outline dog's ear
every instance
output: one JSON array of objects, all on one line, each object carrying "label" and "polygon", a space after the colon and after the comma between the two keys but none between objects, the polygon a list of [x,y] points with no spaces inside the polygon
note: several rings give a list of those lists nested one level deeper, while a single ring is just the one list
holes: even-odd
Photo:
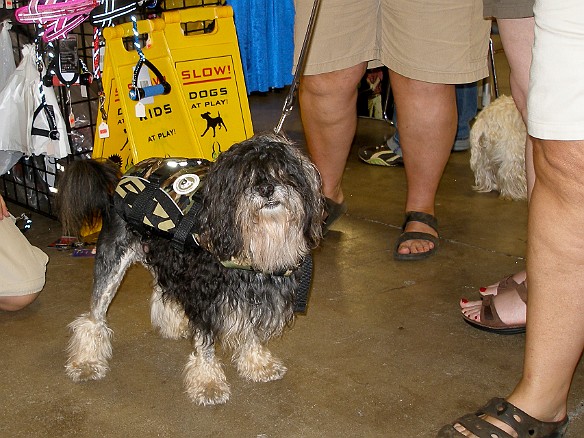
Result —
[{"label": "dog's ear", "polygon": [[94,228],[100,223],[101,219],[109,215],[112,203],[112,196],[121,174],[118,166],[109,160],[76,160],[68,164],[64,173],[60,175],[57,185],[57,206],[61,223],[66,234],[77,235],[82,227]]},{"label": "dog's ear", "polygon": [[239,229],[236,225],[236,206],[240,195],[240,191],[244,189],[242,180],[233,161],[235,157],[228,150],[220,155],[206,176],[202,192],[202,210],[200,216],[201,231],[205,236],[207,244],[214,254],[221,259],[228,260],[240,253],[243,245],[243,239]]}]

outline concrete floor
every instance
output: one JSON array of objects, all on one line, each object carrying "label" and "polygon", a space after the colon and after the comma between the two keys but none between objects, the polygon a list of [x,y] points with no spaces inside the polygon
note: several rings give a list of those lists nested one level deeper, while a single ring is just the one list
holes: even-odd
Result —
[{"label": "concrete floor", "polygon": [[[71,382],[64,373],[69,322],[88,309],[93,259],[72,257],[70,252],[45,247],[61,235],[60,223],[34,214],[30,241],[50,255],[45,291],[29,308],[14,314],[0,312],[0,364],[5,373],[0,392],[0,437],[380,437],[432,437],[442,425],[484,404],[489,398],[508,394],[520,376],[525,335],[503,336],[481,332],[462,322],[457,305],[460,296],[478,297],[477,289],[525,266],[526,202],[499,201],[496,194],[473,193],[468,152],[452,154],[439,190],[437,204],[441,240],[439,254],[424,262],[395,262],[392,258],[393,244],[400,232],[405,196],[404,168],[385,168],[363,164],[356,155],[361,145],[378,143],[391,132],[386,122],[362,119],[346,171],[344,186],[349,213],[337,222],[315,253],[315,272],[308,313],[298,317],[292,329],[271,345],[273,353],[283,359],[289,370],[283,380],[258,385],[241,380],[225,358],[233,396],[225,406],[199,407],[190,403],[183,390],[181,373],[190,351],[189,342],[162,340],[149,325],[150,275],[141,267],[131,268],[109,312],[109,324],[115,333],[110,371],[105,380],[79,384]],[[285,95],[272,93],[267,96],[250,98],[256,132],[274,128]],[[584,437],[584,377],[580,369],[576,375],[568,405],[573,418],[567,437]],[[303,138],[296,113],[284,125],[290,137]],[[11,211],[17,215],[22,209],[11,204]]]}]

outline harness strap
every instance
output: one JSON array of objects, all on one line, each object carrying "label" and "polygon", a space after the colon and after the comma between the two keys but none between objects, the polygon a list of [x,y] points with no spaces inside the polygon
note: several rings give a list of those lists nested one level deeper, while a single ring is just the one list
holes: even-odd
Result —
[{"label": "harness strap", "polygon": [[138,6],[138,2],[134,0],[105,0],[92,10],[90,14],[90,21],[93,26],[98,27],[103,27],[112,26],[114,20],[134,12]]},{"label": "harness strap", "polygon": [[192,233],[196,226],[198,221],[198,217],[202,209],[202,204],[199,202],[195,202],[191,207],[187,213],[183,217],[175,228],[171,243],[174,248],[182,252],[184,251],[186,241],[190,238],[194,241]]},{"label": "harness strap", "polygon": [[144,229],[143,217],[145,216],[146,212],[152,211],[152,210],[156,203],[155,196],[158,190],[158,185],[151,182],[145,185],[145,189],[140,193],[137,196],[128,215],[128,221],[133,225],[139,227],[139,229]]},{"label": "harness strap", "polygon": [[312,254],[309,253],[302,261],[301,266],[299,267],[301,275],[296,292],[295,296],[293,309],[295,313],[305,313],[307,306],[308,298],[312,277],[313,265]]},{"label": "harness strap", "polygon": [[73,18],[80,14],[89,14],[91,10],[95,7],[96,2],[92,0],[83,0],[75,2],[62,2],[42,4],[38,4],[38,2],[32,2],[27,6],[20,7],[15,12],[15,19],[21,23],[28,24],[45,24],[50,21],[57,20],[61,18]]},{"label": "harness strap", "polygon": [[46,28],[45,33],[43,36],[43,41],[48,42],[58,39],[65,38],[70,32],[81,24],[87,19],[88,15],[87,13],[82,13],[72,18],[69,17],[65,18],[61,18],[56,21],[50,23]]},{"label": "harness strap", "polygon": [[[52,106],[48,104],[43,100],[33,113],[33,117],[31,130],[31,134],[46,137],[52,140],[59,140],[59,134],[56,123],[56,119],[54,111]],[[48,130],[40,128],[34,126],[35,122],[41,111],[44,110],[47,121],[49,126]]]},{"label": "harness strap", "polygon": [[86,20],[90,12],[97,4],[96,0],[68,0],[64,1],[52,0],[45,0],[42,4],[38,3],[42,0],[32,0],[28,5],[18,8],[15,12],[15,19],[21,23],[26,24],[34,24],[41,25],[46,27],[46,31],[42,36],[43,41],[49,42],[59,38],[64,38],[70,31],[79,26],[82,22]]}]

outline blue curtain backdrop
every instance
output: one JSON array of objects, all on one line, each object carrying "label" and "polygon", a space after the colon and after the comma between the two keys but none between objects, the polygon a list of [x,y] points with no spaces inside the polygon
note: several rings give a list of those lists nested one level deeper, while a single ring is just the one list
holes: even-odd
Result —
[{"label": "blue curtain backdrop", "polygon": [[234,9],[234,19],[238,37],[246,85],[248,93],[255,91],[265,92],[272,88],[280,88],[292,83],[293,50],[294,6],[293,0],[228,0],[227,3]]}]

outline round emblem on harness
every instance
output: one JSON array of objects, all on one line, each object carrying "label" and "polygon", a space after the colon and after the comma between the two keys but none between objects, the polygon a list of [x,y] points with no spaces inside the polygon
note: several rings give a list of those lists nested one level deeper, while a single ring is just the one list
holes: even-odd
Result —
[{"label": "round emblem on harness", "polygon": [[191,193],[199,186],[200,182],[200,177],[195,174],[185,174],[180,176],[175,180],[173,184],[173,188],[176,193],[180,195],[187,195]]}]

